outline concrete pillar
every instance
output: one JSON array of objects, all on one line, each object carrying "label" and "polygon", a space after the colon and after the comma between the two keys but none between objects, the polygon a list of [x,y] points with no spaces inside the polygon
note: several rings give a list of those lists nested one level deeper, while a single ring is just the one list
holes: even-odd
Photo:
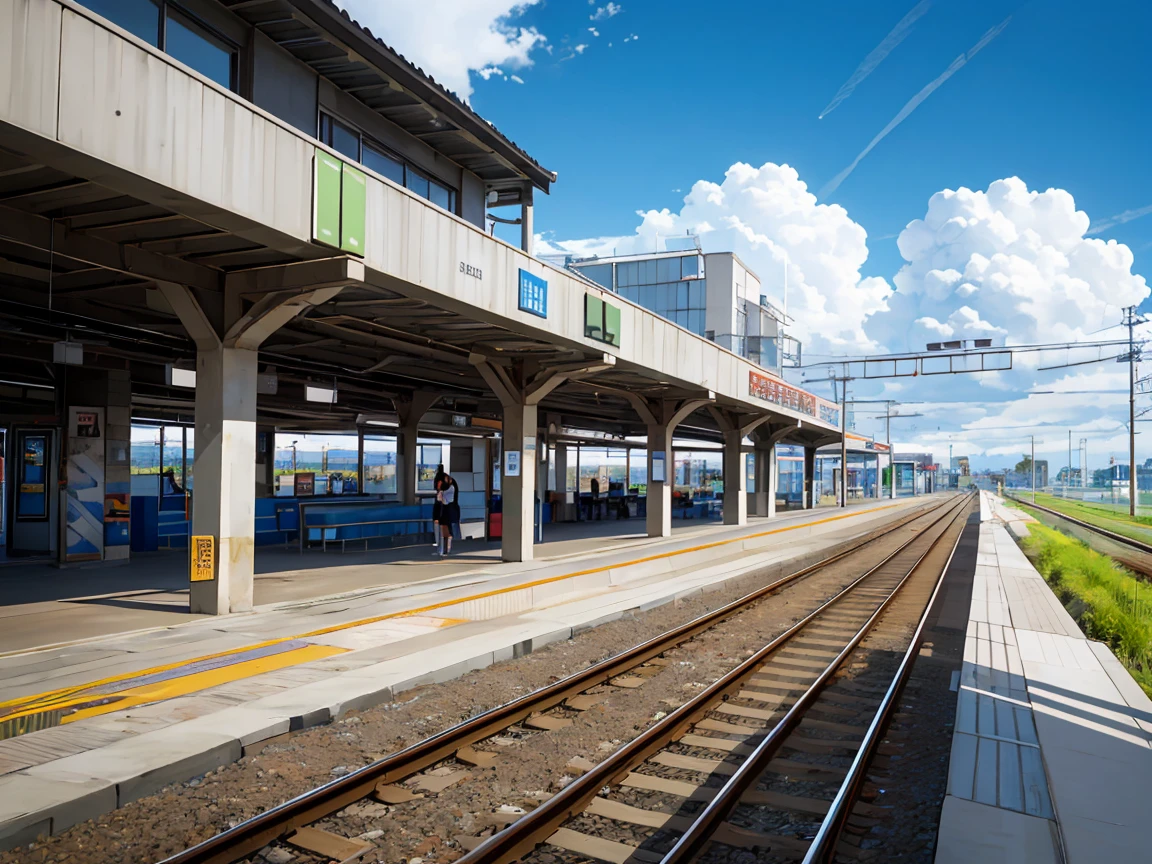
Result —
[{"label": "concrete pillar", "polygon": [[804,480],[803,503],[804,509],[815,509],[817,496],[815,473],[817,448],[813,447],[804,447]]},{"label": "concrete pillar", "polygon": [[[664,423],[649,423],[647,427],[647,459],[646,528],[648,537],[670,537],[672,532],[671,519],[671,509],[673,485],[672,439],[675,427]],[[662,454],[662,462],[664,474],[663,480],[659,481],[653,479],[654,454]]]},{"label": "concrete pillar", "polygon": [[[190,582],[190,608],[193,613],[220,614],[251,610],[253,602],[257,361],[260,344],[300,313],[333,299],[346,285],[364,282],[364,264],[349,258],[334,259],[232,273],[222,277],[222,293],[215,295],[172,282],[156,281],[158,292],[175,313],[197,347],[197,371],[192,535],[214,538],[213,579]],[[244,307],[244,296],[259,296],[251,306]]]},{"label": "concrete pillar", "polygon": [[521,228],[521,242],[522,250],[530,257],[533,253],[534,228],[533,223],[533,206],[530,202],[522,205]]},{"label": "concrete pillar", "polygon": [[195,448],[192,535],[216,537],[215,580],[190,582],[190,609],[192,613],[213,614],[251,610],[253,605],[255,456],[257,351],[220,346],[198,350],[195,410]]},{"label": "concrete pillar", "polygon": [[604,370],[615,365],[615,357],[606,353],[596,360],[583,360],[546,368],[525,361],[501,362],[478,353],[469,356],[469,361],[491,387],[504,408],[502,481],[502,556],[504,561],[519,562],[532,561],[534,541],[534,496],[539,457],[537,439],[538,403],[557,387],[572,378]]},{"label": "concrete pillar", "polygon": [[567,445],[562,442],[554,443],[555,451],[554,472],[555,476],[554,491],[562,494],[568,491],[566,486],[567,478]]},{"label": "concrete pillar", "polygon": [[419,424],[423,417],[439,398],[437,394],[414,392],[410,397],[393,399],[399,423],[397,434],[397,488],[398,498],[401,504],[413,505],[418,503],[417,488],[417,476]]},{"label": "concrete pillar", "polygon": [[738,428],[724,431],[723,468],[724,493],[723,502],[723,524],[737,526],[747,525],[746,467],[742,447],[743,431]]},{"label": "concrete pillar", "polygon": [[504,458],[502,466],[502,556],[504,561],[521,562],[533,560],[536,477],[537,463],[537,420],[538,410],[535,404],[504,405],[503,420],[503,436]]},{"label": "concrete pillar", "polygon": [[753,454],[755,475],[755,492],[748,508],[752,514],[763,517],[776,517],[777,463],[776,444],[765,445],[759,442]]}]

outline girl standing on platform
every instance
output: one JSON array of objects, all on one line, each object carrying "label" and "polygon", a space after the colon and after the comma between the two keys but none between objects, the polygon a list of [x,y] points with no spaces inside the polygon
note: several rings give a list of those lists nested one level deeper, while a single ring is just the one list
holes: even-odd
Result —
[{"label": "girl standing on platform", "polygon": [[442,514],[442,503],[439,495],[445,475],[443,464],[439,464],[436,471],[433,482],[433,488],[435,495],[432,507],[433,535],[434,533],[433,546],[439,551],[441,547],[441,537],[440,526]]},{"label": "girl standing on platform", "polygon": [[441,526],[443,545],[440,555],[445,556],[451,553],[453,535],[459,534],[460,509],[457,497],[458,487],[454,480],[449,475],[445,474],[438,496],[442,503],[440,528]]}]

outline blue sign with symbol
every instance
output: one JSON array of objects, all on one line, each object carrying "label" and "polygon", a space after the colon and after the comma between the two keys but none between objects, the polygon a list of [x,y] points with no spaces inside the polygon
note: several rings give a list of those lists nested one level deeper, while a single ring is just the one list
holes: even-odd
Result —
[{"label": "blue sign with symbol", "polygon": [[548,283],[542,278],[534,275],[520,268],[519,273],[519,294],[518,309],[543,318],[548,318]]}]

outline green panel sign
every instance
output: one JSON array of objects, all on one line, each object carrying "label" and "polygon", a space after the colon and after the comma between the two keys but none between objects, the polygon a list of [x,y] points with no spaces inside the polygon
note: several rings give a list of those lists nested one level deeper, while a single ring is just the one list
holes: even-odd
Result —
[{"label": "green panel sign", "polygon": [[621,312],[620,308],[605,302],[604,341],[616,347],[620,347],[621,319]]},{"label": "green panel sign", "polygon": [[341,220],[340,247],[343,251],[362,257],[364,253],[366,212],[366,174],[344,163],[342,177]]},{"label": "green panel sign", "polygon": [[585,301],[585,337],[619,347],[620,345],[621,315],[620,308],[608,303],[601,299],[589,294]]},{"label": "green panel sign", "polygon": [[334,157],[317,148],[314,161],[313,224],[313,239],[323,244],[335,247],[340,246],[341,197],[342,163]]},{"label": "green panel sign", "polygon": [[598,298],[591,295],[586,295],[585,302],[585,334],[587,338],[603,341],[603,312],[604,302]]}]

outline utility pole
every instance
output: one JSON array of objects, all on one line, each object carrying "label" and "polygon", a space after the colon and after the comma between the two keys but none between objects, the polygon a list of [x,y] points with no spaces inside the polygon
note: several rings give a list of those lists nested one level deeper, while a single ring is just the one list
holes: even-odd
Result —
[{"label": "utility pole", "polygon": [[1069,429],[1068,438],[1068,458],[1065,481],[1065,497],[1070,498],[1071,476],[1071,457],[1072,435],[1072,431]]},{"label": "utility pole", "polygon": [[1032,503],[1036,504],[1036,476],[1035,453],[1034,435],[1031,435],[1031,473],[1032,477],[1031,481],[1032,493]]},{"label": "utility pole", "polygon": [[842,393],[842,439],[841,454],[842,476],[841,480],[842,492],[841,508],[847,506],[848,487],[847,438],[847,381],[845,381]]},{"label": "utility pole", "polygon": [[1130,516],[1136,517],[1137,482],[1135,448],[1135,409],[1136,379],[1135,366],[1136,352],[1134,340],[1134,327],[1136,323],[1136,306],[1130,306],[1125,309],[1125,323],[1128,327],[1129,333],[1129,349],[1128,356],[1130,385],[1129,416],[1129,454],[1130,476]]}]

